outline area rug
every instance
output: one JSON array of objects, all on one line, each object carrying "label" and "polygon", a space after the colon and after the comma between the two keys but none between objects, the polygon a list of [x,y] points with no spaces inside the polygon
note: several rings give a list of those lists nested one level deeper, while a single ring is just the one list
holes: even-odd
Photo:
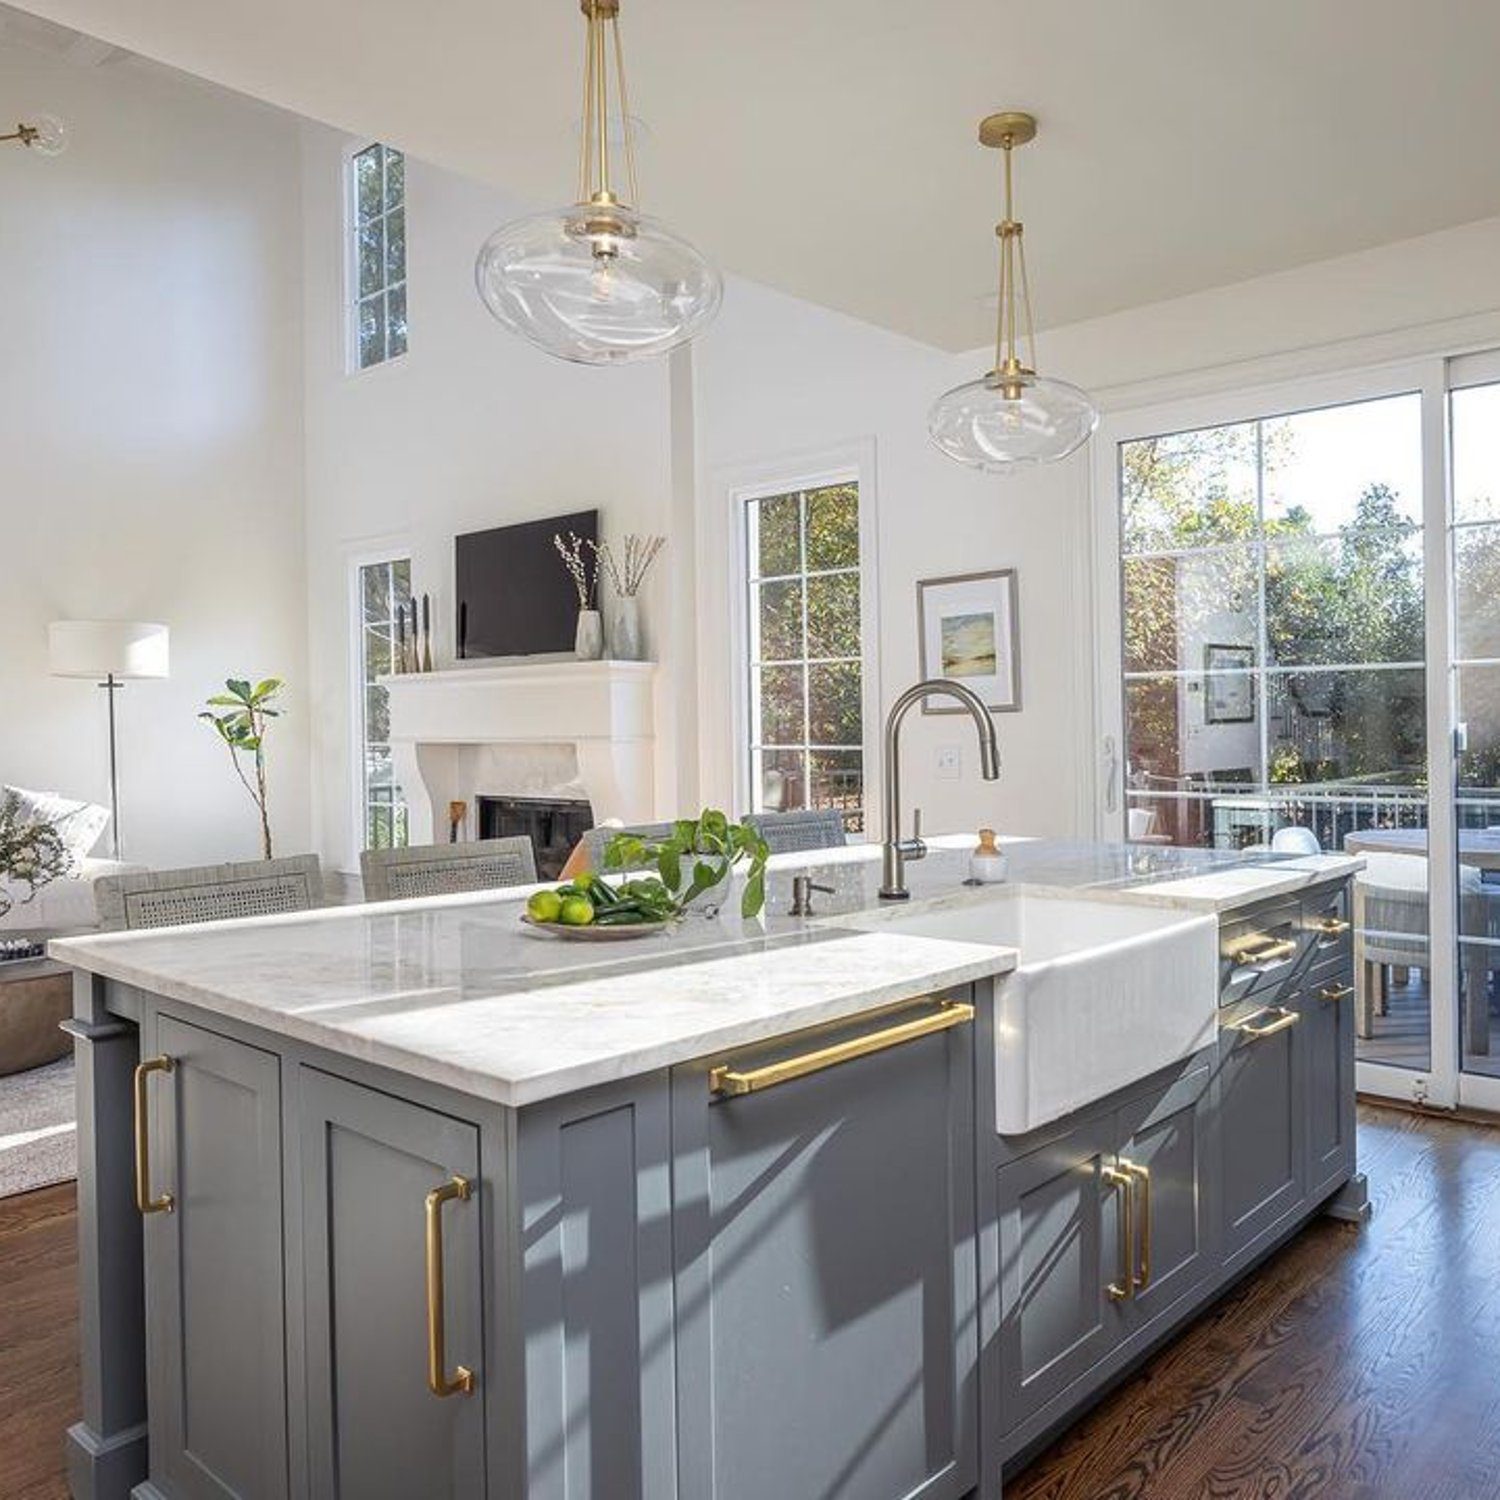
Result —
[{"label": "area rug", "polygon": [[0,1198],[75,1178],[77,1170],[76,1111],[73,1059],[69,1057],[26,1072],[0,1077]]}]

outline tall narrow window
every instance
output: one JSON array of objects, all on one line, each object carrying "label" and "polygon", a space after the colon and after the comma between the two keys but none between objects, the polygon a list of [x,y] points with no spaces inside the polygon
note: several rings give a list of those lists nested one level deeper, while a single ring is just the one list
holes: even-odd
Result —
[{"label": "tall narrow window", "polygon": [[865,825],[864,713],[859,492],[855,482],[753,498],[745,504],[748,591],[750,803],[753,811],[838,808],[849,832],[862,832]]},{"label": "tall narrow window", "polygon": [[357,774],[362,791],[362,838],[364,848],[404,847],[408,842],[407,811],[394,778],[390,744],[388,691],[377,679],[396,670],[397,613],[410,602],[411,560],[403,557],[360,565],[356,580],[357,669],[359,688],[359,742]]},{"label": "tall narrow window", "polygon": [[404,155],[378,142],[353,155],[349,164],[350,221],[351,355],[354,368],[366,369],[407,352],[407,288]]}]

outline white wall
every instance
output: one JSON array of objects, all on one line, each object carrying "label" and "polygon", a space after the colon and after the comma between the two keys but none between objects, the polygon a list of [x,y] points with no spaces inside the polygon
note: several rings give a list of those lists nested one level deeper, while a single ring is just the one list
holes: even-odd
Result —
[{"label": "white wall", "polygon": [[[437,660],[452,661],[453,537],[462,532],[598,506],[607,536],[630,531],[673,533],[673,452],[668,362],[605,371],[564,364],[519,341],[493,321],[475,292],[472,263],[485,236],[523,208],[490,189],[414,161],[407,168],[410,353],[387,364],[350,375],[345,364],[343,161],[354,141],[312,124],[304,129],[302,180],[306,253],[307,535],[318,845],[329,863],[349,869],[355,853],[349,576],[352,560],[375,545],[394,544],[411,549],[414,590],[432,594]],[[671,584],[689,587],[688,554],[675,533],[643,601],[649,649],[664,662],[659,700],[658,788],[666,801],[677,778],[677,680],[669,628]]]},{"label": "white wall", "polygon": [[285,675],[292,687],[270,751],[274,824],[284,852],[305,848],[308,837],[306,631],[301,516],[300,256],[296,129],[277,113],[144,64],[121,60],[90,68],[11,42],[0,48],[0,89],[9,121],[42,110],[65,119],[73,136],[66,155],[44,160],[11,144],[0,149],[0,286],[5,287],[0,374],[0,779],[107,801],[104,695],[89,683],[47,676],[46,623],[59,617],[164,620],[172,629],[172,679],[128,685],[121,694],[122,820],[129,855],[160,866],[258,855],[257,820],[221,745],[193,714],[227,675]]},{"label": "white wall", "polygon": [[[982,356],[963,360],[750,283],[733,280],[719,322],[696,344],[700,542],[699,615],[705,627],[701,671],[703,778],[709,801],[735,802],[731,695],[741,691],[725,626],[734,580],[728,575],[730,490],[764,467],[785,468],[800,455],[814,468],[827,450],[865,445],[874,452],[877,527],[878,669],[873,700],[878,718],[897,693],[920,677],[916,586],[919,579],[1008,567],[1019,570],[1022,710],[996,716],[1002,755],[1002,780],[988,785],[979,778],[975,733],[966,717],[908,715],[903,737],[903,790],[906,807],[922,807],[928,829],[971,829],[987,822],[1013,833],[1065,833],[1075,825],[1074,786],[1054,773],[1058,745],[1076,733],[1073,665],[1057,644],[1070,638],[1077,539],[1066,517],[1059,524],[1046,483],[1025,488],[957,466],[933,449],[926,434],[927,407],[945,388],[984,372]],[[963,770],[957,780],[940,779],[935,761],[942,746],[958,746]],[[871,808],[878,808],[878,777],[868,766]]]}]

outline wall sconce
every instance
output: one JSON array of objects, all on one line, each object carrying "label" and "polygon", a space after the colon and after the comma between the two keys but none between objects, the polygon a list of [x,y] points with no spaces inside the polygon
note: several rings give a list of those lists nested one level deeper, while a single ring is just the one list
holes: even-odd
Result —
[{"label": "wall sconce", "polygon": [[19,123],[12,132],[0,134],[0,142],[16,142],[44,156],[52,157],[60,154],[66,149],[68,137],[66,128],[61,121],[51,115],[35,115],[30,123]]}]

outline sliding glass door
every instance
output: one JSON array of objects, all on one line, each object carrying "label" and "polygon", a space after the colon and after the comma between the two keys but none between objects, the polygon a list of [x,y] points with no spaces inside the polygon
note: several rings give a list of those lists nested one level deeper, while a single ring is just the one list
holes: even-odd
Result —
[{"label": "sliding glass door", "polygon": [[1455,382],[1466,381],[1451,393],[1452,497],[1451,551],[1454,678],[1455,839],[1457,900],[1457,964],[1460,1005],[1460,1058],[1465,1096],[1500,1108],[1500,1009],[1496,1003],[1496,976],[1500,971],[1500,374],[1493,362],[1473,361],[1455,365]]},{"label": "sliding glass door", "polygon": [[1367,862],[1356,889],[1358,992],[1355,1001],[1362,1088],[1446,1104],[1500,1089],[1500,1018],[1492,994],[1500,960],[1500,865],[1500,367],[1438,362],[1135,413],[1109,423],[1098,488],[1115,499],[1101,519],[1102,832],[1138,843],[1360,852]]}]

